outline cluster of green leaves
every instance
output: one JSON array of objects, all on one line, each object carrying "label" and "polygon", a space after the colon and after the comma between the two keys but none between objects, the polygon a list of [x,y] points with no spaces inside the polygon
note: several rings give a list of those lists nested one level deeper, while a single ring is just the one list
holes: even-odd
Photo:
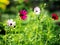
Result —
[{"label": "cluster of green leaves", "polygon": [[[57,29],[56,29],[57,27],[60,28],[54,24],[54,20],[50,16],[48,16],[49,14],[48,12],[46,12],[46,10],[45,10],[42,7],[40,15],[36,15],[36,14],[34,14],[34,12],[31,9],[27,16],[28,16],[27,20],[22,20],[20,19],[19,15],[16,16],[16,18],[14,20],[16,22],[16,27],[15,28],[14,27],[10,27],[4,24],[5,26],[6,35],[4,36],[4,38],[3,38],[5,40],[5,43],[6,45],[54,45],[56,44],[59,45],[59,40],[60,40],[59,37],[57,37],[59,34],[58,34],[59,31],[57,31]],[[58,29],[59,30],[59,29]],[[57,34],[56,33],[57,33]]]}]

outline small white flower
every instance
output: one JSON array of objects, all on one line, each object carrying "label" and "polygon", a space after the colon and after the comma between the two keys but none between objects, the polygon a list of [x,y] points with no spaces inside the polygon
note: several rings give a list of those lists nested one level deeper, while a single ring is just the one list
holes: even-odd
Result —
[{"label": "small white flower", "polygon": [[40,8],[39,7],[35,7],[34,9],[34,13],[38,15],[40,14]]},{"label": "small white flower", "polygon": [[7,25],[10,26],[15,26],[16,24],[17,23],[12,20],[14,19],[11,19],[7,21]]}]

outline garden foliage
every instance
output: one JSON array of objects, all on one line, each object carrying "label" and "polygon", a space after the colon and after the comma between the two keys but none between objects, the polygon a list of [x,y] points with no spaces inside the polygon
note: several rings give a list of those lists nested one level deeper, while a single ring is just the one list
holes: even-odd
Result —
[{"label": "garden foliage", "polygon": [[21,4],[23,3],[23,0],[22,1],[21,3],[20,1],[21,5],[17,5],[17,9],[16,16],[14,19],[10,19],[12,18],[3,21],[3,23],[0,23],[1,27],[0,25],[0,33],[3,29],[4,31],[3,30],[4,34],[2,34],[4,35],[0,34],[0,45],[60,45],[60,31],[59,33],[60,29],[59,26],[55,24],[56,19],[55,21],[55,19],[56,15],[53,16],[53,19],[50,13],[46,10],[44,8],[46,4],[44,4],[44,3],[39,5],[38,7],[41,9],[37,11],[39,11],[38,16],[35,11],[34,12],[32,7],[34,6],[30,7],[27,5],[27,8],[25,4]]}]

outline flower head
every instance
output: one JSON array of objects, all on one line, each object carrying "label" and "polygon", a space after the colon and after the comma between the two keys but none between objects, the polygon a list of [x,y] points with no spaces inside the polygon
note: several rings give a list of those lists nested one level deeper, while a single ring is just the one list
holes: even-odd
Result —
[{"label": "flower head", "polygon": [[34,9],[34,13],[38,15],[40,14],[40,8],[39,7],[35,7]]},{"label": "flower head", "polygon": [[13,26],[13,28],[16,24],[17,23],[12,20],[14,19],[11,19],[7,21],[7,25],[9,26]]},{"label": "flower head", "polygon": [[22,20],[26,20],[27,16],[27,11],[26,10],[22,10],[18,13],[21,15],[18,16],[20,16]]},{"label": "flower head", "polygon": [[0,0],[0,8],[2,9],[6,9],[6,6],[9,5],[9,0]]},{"label": "flower head", "polygon": [[57,20],[58,20],[58,18],[57,14],[53,13],[52,15],[52,19]]},{"label": "flower head", "polygon": [[0,0],[0,3],[7,5],[9,4],[9,0]]}]

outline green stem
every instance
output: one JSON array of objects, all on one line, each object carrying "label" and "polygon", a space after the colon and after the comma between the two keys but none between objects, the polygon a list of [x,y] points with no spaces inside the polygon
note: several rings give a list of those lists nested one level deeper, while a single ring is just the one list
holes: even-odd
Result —
[{"label": "green stem", "polygon": [[48,40],[47,39],[45,45],[47,45]]}]

